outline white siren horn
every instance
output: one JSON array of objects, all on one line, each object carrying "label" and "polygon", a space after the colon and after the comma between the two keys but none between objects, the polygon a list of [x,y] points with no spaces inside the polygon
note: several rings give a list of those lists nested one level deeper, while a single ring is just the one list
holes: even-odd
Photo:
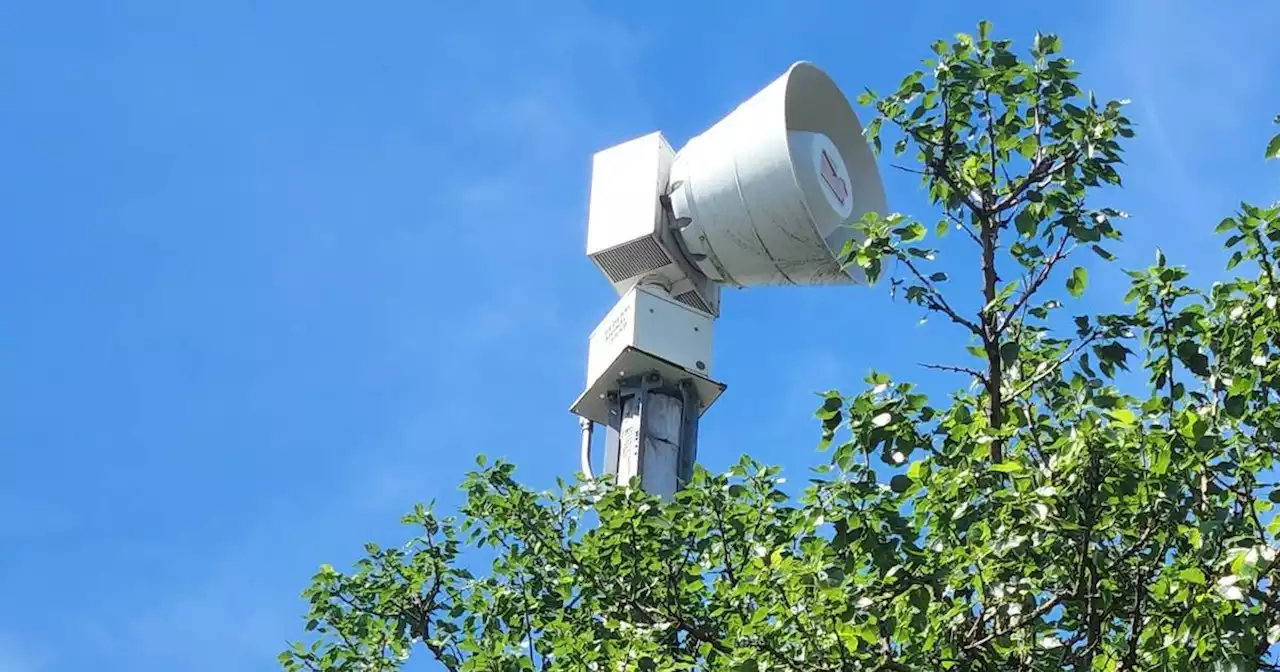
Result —
[{"label": "white siren horn", "polygon": [[858,268],[845,268],[837,258],[846,243],[857,235],[849,226],[868,212],[886,212],[885,194],[875,161],[849,102],[827,74],[808,62],[797,62],[780,77],[678,151],[671,166],[667,191],[671,209],[689,258],[710,280],[739,287],[782,284],[809,285],[863,282],[865,278]]}]

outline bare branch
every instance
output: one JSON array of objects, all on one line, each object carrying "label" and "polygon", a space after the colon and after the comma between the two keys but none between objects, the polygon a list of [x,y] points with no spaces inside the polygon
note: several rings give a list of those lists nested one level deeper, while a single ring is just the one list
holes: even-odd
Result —
[{"label": "bare branch", "polygon": [[989,151],[990,157],[990,170],[991,182],[993,189],[997,184],[998,177],[996,173],[998,164],[997,157],[996,127],[995,120],[994,109],[991,103],[990,93],[990,89],[984,89],[984,104],[986,108]]},{"label": "bare branch", "polygon": [[1070,166],[1078,157],[1078,150],[1073,150],[1059,164],[1054,157],[1037,160],[1025,177],[1006,196],[995,203],[991,210],[991,214],[994,215],[1017,205],[1022,194],[1032,186],[1041,182],[1052,175]]},{"label": "bare branch", "polygon": [[928,369],[967,374],[977,378],[985,383],[986,379],[985,374],[975,369],[959,366],[919,363],[918,365]]},{"label": "bare branch", "polygon": [[946,103],[947,97],[947,87],[942,85],[943,109],[942,134],[941,142],[936,142],[924,136],[919,129],[906,127],[898,120],[890,120],[922,146],[937,150],[936,157],[930,151],[925,163],[927,169],[926,174],[942,180],[951,190],[961,195],[964,203],[976,212],[985,212],[983,204],[974,200],[970,190],[965,189],[957,183],[949,168],[949,153],[952,130],[952,121],[949,116],[950,108]]},{"label": "bare branch", "polygon": [[1011,398],[1019,397],[1041,380],[1055,372],[1072,359],[1084,348],[1101,336],[1101,332],[1093,331],[1083,339],[1065,355],[1056,360],[1053,364],[1036,373],[1033,377],[1021,386],[1012,394]]},{"label": "bare branch", "polygon": [[981,244],[981,241],[976,233],[960,218],[949,210],[944,210],[945,214],[976,243]]},{"label": "bare branch", "polygon": [[928,308],[946,314],[952,321],[964,326],[976,335],[982,335],[982,330],[978,325],[963,317],[948,304],[943,296],[933,283],[921,273],[907,255],[899,253],[898,257],[924,286],[927,290],[926,300]]},{"label": "bare branch", "polygon": [[965,651],[972,651],[984,646],[997,638],[1005,636],[1031,623],[1046,614],[1058,605],[1062,598],[1062,594],[1057,594],[1011,625],[1003,629],[994,629],[984,637],[968,644],[963,647]]},{"label": "bare branch", "polygon": [[1039,272],[1012,307],[997,328],[997,335],[1004,332],[1017,314],[1028,302],[1048,278],[1056,264],[1071,253],[1065,249],[1070,237],[1063,236],[1056,250],[1043,263]]}]

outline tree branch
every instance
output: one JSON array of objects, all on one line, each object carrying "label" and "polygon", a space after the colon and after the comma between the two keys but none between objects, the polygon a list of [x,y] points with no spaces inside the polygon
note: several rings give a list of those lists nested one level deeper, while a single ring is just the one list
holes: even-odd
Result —
[{"label": "tree branch", "polygon": [[986,108],[987,116],[987,124],[990,161],[990,175],[993,195],[998,183],[997,168],[998,164],[997,159],[997,152],[996,131],[994,109],[991,103],[990,93],[990,89],[984,89],[984,104]]},{"label": "tree branch", "polygon": [[1003,333],[1008,327],[1016,315],[1030,300],[1048,278],[1052,271],[1054,265],[1069,255],[1066,246],[1070,239],[1068,236],[1063,236],[1056,250],[1042,264],[1040,271],[1027,287],[1006,315],[997,328],[997,333]]},{"label": "tree branch", "polygon": [[1090,462],[1086,472],[1085,487],[1080,494],[1086,499],[1083,507],[1085,516],[1084,529],[1081,534],[1081,545],[1078,572],[1073,595],[1075,599],[1079,599],[1082,588],[1088,588],[1085,597],[1085,609],[1086,645],[1077,668],[1086,672],[1093,669],[1094,649],[1101,644],[1100,632],[1102,617],[1097,605],[1098,579],[1097,566],[1090,553],[1094,528],[1097,521],[1097,507],[1095,495],[1101,476],[1098,452],[1090,447]]},{"label": "tree branch", "polygon": [[973,376],[986,383],[986,378],[984,374],[978,370],[967,367],[949,365],[945,365],[922,363],[918,363],[919,366],[929,369],[966,374]]},{"label": "tree branch", "polygon": [[1172,341],[1171,321],[1168,312],[1170,302],[1166,296],[1159,296],[1159,306],[1161,315],[1165,349],[1168,360],[1167,378],[1169,399],[1169,427],[1173,428],[1173,415],[1175,407],[1175,390],[1174,371],[1175,353]]},{"label": "tree branch", "polygon": [[898,253],[898,259],[903,262],[912,273],[927,289],[926,299],[928,308],[947,315],[952,321],[962,325],[975,334],[982,335],[982,330],[978,325],[963,317],[946,302],[941,293],[932,282],[921,273],[906,254]]},{"label": "tree branch", "polygon": [[1094,331],[1081,340],[1072,350],[1062,357],[1056,360],[1053,364],[1038,372],[1029,380],[1012,393],[1011,398],[1019,397],[1034,386],[1038,382],[1048,376],[1075,357],[1080,351],[1101,336],[1101,332]]},{"label": "tree branch", "polygon": [[994,204],[990,211],[991,216],[997,214],[1017,205],[1022,194],[1032,186],[1041,182],[1052,175],[1070,166],[1078,157],[1078,150],[1074,150],[1063,159],[1063,162],[1055,167],[1056,158],[1038,159],[1026,176],[1015,186],[1011,192]]},{"label": "tree branch", "polygon": [[944,159],[936,158],[930,158],[926,164],[932,176],[943,180],[952,191],[961,195],[962,202],[975,212],[983,213],[987,211],[983,203],[973,200],[972,189],[966,191],[956,180],[949,170]]},{"label": "tree branch", "polygon": [[[996,286],[999,280],[997,272],[995,252],[998,244],[999,229],[993,215],[984,212],[979,219],[982,250],[982,264],[984,309],[980,313],[982,327],[979,332],[987,359],[987,373],[986,384],[990,403],[988,423],[992,430],[999,430],[1004,423],[1004,401],[1002,397],[1003,373],[1000,352],[1000,334],[997,328],[997,312],[994,305],[996,298]],[[998,438],[991,443],[990,456],[992,463],[999,463],[1003,461],[1004,440]]]},{"label": "tree branch", "polygon": [[1055,594],[1051,598],[1017,621],[1003,629],[996,629],[980,639],[965,645],[962,649],[968,652],[981,648],[997,638],[1005,636],[1018,630],[1045,615],[1059,604],[1062,598],[1062,594]]},{"label": "tree branch", "polygon": [[958,227],[962,230],[977,244],[981,245],[981,241],[977,234],[960,218],[949,210],[944,210],[945,215],[958,225]]}]

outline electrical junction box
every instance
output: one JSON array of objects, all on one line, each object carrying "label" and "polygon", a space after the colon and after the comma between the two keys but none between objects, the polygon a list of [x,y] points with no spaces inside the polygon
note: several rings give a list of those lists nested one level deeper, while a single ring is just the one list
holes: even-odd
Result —
[{"label": "electrical junction box", "polygon": [[571,408],[574,413],[603,425],[609,425],[609,394],[618,392],[620,379],[655,371],[669,380],[691,379],[698,394],[700,415],[718,398],[726,386],[711,379],[712,359],[713,317],[672,298],[661,289],[647,285],[634,285],[620,300],[590,335],[588,356],[587,389]]},{"label": "electrical junction box", "polygon": [[683,304],[715,316],[719,309],[719,286],[696,268],[684,252],[679,231],[662,206],[668,187],[668,181],[675,154],[661,133],[655,132],[595,153],[593,158],[591,187],[588,213],[587,254],[620,295],[646,280],[657,281],[670,288],[670,295]]}]

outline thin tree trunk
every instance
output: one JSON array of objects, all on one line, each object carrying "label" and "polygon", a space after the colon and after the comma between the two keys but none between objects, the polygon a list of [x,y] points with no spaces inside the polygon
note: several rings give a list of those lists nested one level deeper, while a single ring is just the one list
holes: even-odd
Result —
[{"label": "thin tree trunk", "polygon": [[[998,311],[989,308],[995,300],[998,279],[995,266],[995,252],[997,244],[996,222],[992,216],[984,216],[981,220],[981,238],[983,257],[982,266],[984,285],[983,294],[985,303],[982,318],[984,348],[987,359],[987,390],[990,400],[988,422],[993,430],[1001,428],[1003,422],[1004,401],[1001,396],[1002,386],[1002,369],[1000,355],[1000,335],[998,329]],[[992,441],[990,456],[993,464],[1003,462],[1003,440]]]}]

